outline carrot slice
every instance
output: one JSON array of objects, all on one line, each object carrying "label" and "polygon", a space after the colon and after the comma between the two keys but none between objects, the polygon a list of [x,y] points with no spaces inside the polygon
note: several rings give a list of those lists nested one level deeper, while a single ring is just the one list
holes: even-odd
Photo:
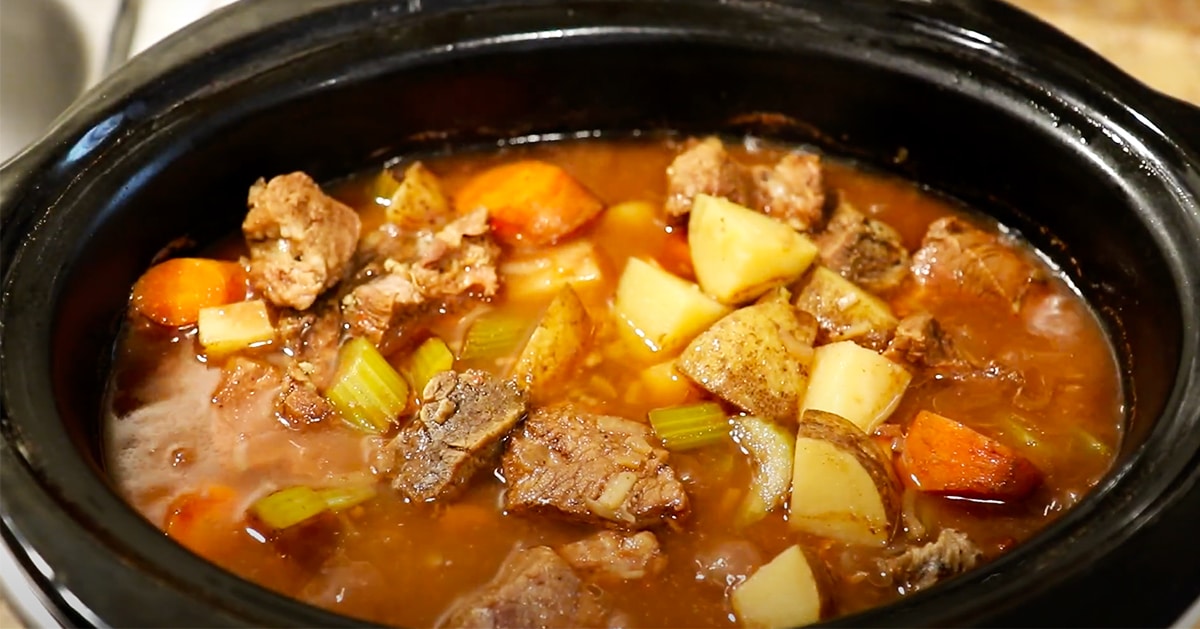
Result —
[{"label": "carrot slice", "polygon": [[134,285],[131,305],[140,313],[156,323],[169,326],[182,326],[194,324],[202,308],[217,306],[243,300],[247,290],[246,272],[237,263],[201,258],[176,258],[162,262],[148,269]]},{"label": "carrot slice", "polygon": [[482,207],[487,209],[493,231],[498,239],[509,244],[525,243],[540,245],[552,243],[573,232],[603,211],[603,203],[562,168],[547,162],[536,160],[522,160],[497,166],[476,175],[461,188],[455,198],[455,206],[460,215]]},{"label": "carrot slice", "polygon": [[663,268],[685,279],[694,280],[695,274],[692,261],[690,248],[685,234],[677,232],[669,235],[664,239],[662,250],[657,258]]},{"label": "carrot slice", "polygon": [[926,492],[973,499],[996,500],[1016,500],[1029,494],[1043,480],[1040,471],[1027,459],[1011,448],[960,423],[928,411],[921,411],[913,420],[905,437],[901,463],[919,489]]},{"label": "carrot slice", "polygon": [[169,536],[194,552],[206,556],[212,551],[227,543],[231,535],[233,518],[233,504],[236,494],[232,488],[222,485],[213,485],[203,490],[179,496],[169,505],[164,529]]}]

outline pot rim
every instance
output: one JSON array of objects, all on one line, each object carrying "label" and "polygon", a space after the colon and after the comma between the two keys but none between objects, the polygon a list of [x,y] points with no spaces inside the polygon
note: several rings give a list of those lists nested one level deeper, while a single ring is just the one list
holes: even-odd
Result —
[{"label": "pot rim", "polygon": [[[89,165],[120,140],[121,132],[152,111],[130,116],[133,102],[150,82],[180,80],[183,73],[219,70],[205,65],[206,50],[215,44],[225,50],[260,46],[281,55],[323,45],[356,28],[366,8],[375,8],[392,19],[415,19],[437,13],[547,4],[506,0],[449,0],[435,7],[422,7],[419,2],[358,2],[354,0],[262,0],[249,6],[237,5],[223,9],[150,49],[155,52],[137,57],[78,101],[43,140],[2,167],[0,217],[4,225],[4,292],[0,300],[0,325],[7,321],[13,306],[11,270],[19,267],[28,243],[15,241],[27,232],[37,234],[51,218],[52,202],[43,213],[29,207],[29,197],[46,194],[42,186],[69,185],[70,175],[87,174]],[[1181,205],[1191,199],[1191,219],[1200,221],[1195,200],[1200,193],[1197,150],[1172,137],[1171,131],[1192,124],[1186,116],[1200,117],[1200,110],[1172,110],[1165,100],[1072,41],[1014,9],[984,0],[906,0],[899,11],[913,19],[913,31],[930,39],[907,44],[928,46],[932,52],[951,50],[994,65],[1060,77],[1083,66],[1098,72],[1098,78],[1079,81],[1062,97],[1097,96],[1097,103],[1077,103],[1126,120],[1120,132],[1139,131],[1131,137],[1143,150],[1173,155],[1180,181],[1192,176],[1192,188],[1178,187]],[[1122,528],[1101,536],[1082,522],[1105,498],[1109,500],[1135,467],[1145,466],[1145,443],[1119,469],[1115,469],[1083,502],[1013,551],[982,568],[930,591],[916,594],[886,607],[835,620],[834,624],[886,621],[882,614],[918,607],[935,597],[981,585],[1047,544],[1046,538],[1070,531],[1099,545],[1086,551],[1061,550],[1057,563],[1066,569],[1057,578],[1081,571],[1111,547],[1154,520],[1159,512],[1196,482],[1199,456],[1159,479],[1160,494],[1143,501]],[[53,493],[12,420],[16,414],[30,409],[5,387],[3,424],[5,467],[18,466],[40,496],[28,500],[55,507]],[[1166,407],[1179,415],[1200,407],[1200,364],[1197,359],[1197,331],[1191,326],[1174,389]],[[1196,300],[1188,304],[1200,284],[1200,270],[1186,257],[1185,236],[1157,231],[1173,263],[1183,300],[1183,321],[1197,321]],[[691,6],[728,5],[730,11],[776,11],[804,20],[804,10],[783,2],[725,3],[716,0],[642,1]],[[1024,586],[1002,577],[979,600],[998,604]],[[294,601],[242,581],[246,588],[229,587],[231,594],[257,600]],[[23,528],[7,496],[1,506],[6,532],[16,536]],[[290,42],[282,35],[296,22],[316,27],[309,36]],[[1040,42],[1036,51],[1008,45],[1022,30]],[[17,342],[5,337],[0,346],[0,369],[10,372],[9,352]],[[298,622],[333,621],[323,615],[291,614],[296,609],[286,607],[285,617]],[[177,575],[157,575],[174,588],[186,589],[197,582]],[[596,28],[589,37],[631,37],[627,30]],[[249,62],[241,77],[271,70],[269,63]],[[1030,56],[1049,51],[1046,67],[1029,69]],[[198,561],[177,547],[172,556]],[[578,3],[579,5],[620,4],[617,0]],[[851,4],[877,7],[880,3],[850,0]],[[1055,577],[1043,577],[1039,584],[1046,588]],[[148,522],[141,523],[147,532],[157,530]],[[114,542],[95,536],[102,545]]]}]

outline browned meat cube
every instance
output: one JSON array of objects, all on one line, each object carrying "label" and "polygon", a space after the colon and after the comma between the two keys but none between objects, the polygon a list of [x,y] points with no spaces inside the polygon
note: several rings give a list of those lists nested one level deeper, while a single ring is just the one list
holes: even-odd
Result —
[{"label": "browned meat cube", "polygon": [[800,231],[808,231],[820,226],[825,198],[820,158],[816,154],[789,153],[772,166],[745,166],[730,156],[719,138],[709,137],[702,140],[689,142],[686,149],[676,157],[668,168],[668,191],[665,209],[669,216],[678,217],[689,213],[695,197],[700,194],[723,197],[775,217]]},{"label": "browned meat cube", "polygon": [[327,388],[337,367],[338,351],[343,332],[342,317],[335,299],[329,298],[322,300],[306,311],[286,310],[280,313],[276,327],[278,339],[285,353],[290,358],[287,374],[297,381],[310,383],[319,389]]},{"label": "browned meat cube", "polygon": [[897,287],[908,273],[909,255],[898,233],[886,223],[867,217],[848,204],[842,203],[834,213],[825,230],[817,239],[821,260],[824,265],[869,291],[877,293],[884,293]]},{"label": "browned meat cube", "polygon": [[896,362],[921,367],[939,367],[965,362],[959,354],[950,338],[946,336],[938,322],[928,312],[921,312],[902,318],[896,330],[883,355]]},{"label": "browned meat cube", "polygon": [[822,225],[825,197],[820,157],[814,154],[789,153],[780,159],[773,167],[757,166],[751,170],[755,186],[753,206],[768,215],[779,219],[799,231],[810,231]]},{"label": "browned meat cube", "polygon": [[668,463],[668,451],[652,445],[652,434],[645,424],[618,417],[586,413],[567,404],[537,410],[530,415],[521,431],[515,434],[503,459],[503,473],[507,481],[506,508],[517,514],[553,513],[573,520],[639,529],[659,524],[667,517],[683,517],[689,512],[689,502],[683,486]]},{"label": "browned meat cube", "polygon": [[538,546],[513,552],[505,561],[492,581],[476,592],[457,601],[437,624],[437,627],[483,629],[516,628],[532,628],[561,629],[602,624],[605,615],[595,595],[589,592],[565,560],[548,547]]},{"label": "browned meat cube", "polygon": [[946,578],[960,574],[974,567],[982,557],[982,553],[965,534],[954,529],[943,529],[936,540],[918,547],[911,547],[899,556],[882,561],[885,572],[890,573],[893,582],[911,591],[927,588]]},{"label": "browned meat cube", "polygon": [[660,550],[659,542],[653,533],[645,530],[634,534],[624,534],[611,531],[602,531],[586,538],[559,548],[559,554],[580,574],[587,578],[602,580],[629,580],[655,576],[663,570],[667,560]]},{"label": "browned meat cube", "polygon": [[318,423],[337,416],[336,411],[332,406],[311,384],[294,380],[289,378],[287,383],[280,395],[277,411],[280,417],[295,427]]},{"label": "browned meat cube", "polygon": [[359,237],[360,219],[354,210],[326,195],[308,175],[297,172],[275,177],[265,184],[261,179],[251,187],[248,197],[249,210],[242,227],[250,253],[249,277],[256,289],[275,305],[306,310],[322,292],[338,283],[347,271]]},{"label": "browned meat cube", "polygon": [[911,269],[918,285],[939,297],[949,296],[994,297],[1014,312],[1019,310],[1022,297],[1036,278],[1035,267],[1012,247],[1002,242],[998,236],[984,231],[957,217],[946,217],[935,221],[929,226],[920,249],[913,255]]},{"label": "browned meat cube", "polygon": [[364,250],[359,252],[359,260],[368,260],[365,270],[358,274],[371,276],[351,291],[342,300],[343,312],[352,334],[367,338],[377,345],[383,346],[409,323],[464,296],[476,295],[483,297],[494,295],[499,286],[496,263],[500,250],[491,238],[485,211],[476,211],[454,220],[436,232],[427,230],[411,233],[398,232],[394,226],[385,226],[365,239]]},{"label": "browned meat cube", "polygon": [[462,216],[439,230],[432,239],[422,240],[418,258],[412,269],[413,280],[423,294],[433,298],[454,297],[473,292],[481,296],[492,296],[498,288],[498,278],[496,266],[499,249],[491,238],[487,211],[481,209]]},{"label": "browned meat cube", "polygon": [[389,261],[377,277],[359,285],[342,299],[342,310],[351,335],[365,337],[377,346],[383,346],[385,337],[391,335],[394,330],[405,328],[405,322],[420,318],[433,309],[433,305],[418,289],[411,279],[411,265]]},{"label": "browned meat cube", "polygon": [[454,497],[479,470],[495,464],[502,440],[525,413],[525,399],[512,383],[499,381],[484,371],[468,370],[462,373],[447,371],[436,375],[423,390],[421,410],[386,447],[392,458],[391,465],[383,464],[394,472],[393,487],[412,500],[422,501]]},{"label": "browned meat cube", "polygon": [[726,198],[737,203],[747,203],[754,184],[748,170],[729,156],[721,140],[715,137],[708,137],[701,141],[692,141],[684,151],[677,156],[667,170],[668,183],[666,211],[669,216],[683,216],[690,212],[693,201],[697,195],[702,194]]}]

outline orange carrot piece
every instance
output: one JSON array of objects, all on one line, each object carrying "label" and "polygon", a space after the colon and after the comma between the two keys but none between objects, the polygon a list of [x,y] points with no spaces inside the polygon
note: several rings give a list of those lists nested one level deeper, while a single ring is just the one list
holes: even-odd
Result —
[{"label": "orange carrot piece", "polygon": [[236,263],[202,258],[173,258],[149,268],[134,285],[132,299],[133,307],[144,316],[157,323],[170,326],[182,326],[194,324],[197,320],[200,309],[245,300],[247,288],[247,278],[244,269]]},{"label": "orange carrot piece", "polygon": [[559,166],[539,160],[522,160],[497,166],[476,175],[461,188],[455,198],[455,208],[461,215],[482,207],[488,209],[491,226],[498,239],[509,244],[526,243],[536,245],[550,244],[571,233],[592,219],[604,209],[601,201]]},{"label": "orange carrot piece", "polygon": [[680,277],[690,280],[695,280],[695,275],[690,250],[686,235],[680,232],[676,232],[669,235],[664,239],[662,250],[657,258],[663,268]]},{"label": "orange carrot piece", "polygon": [[170,537],[194,552],[207,556],[208,552],[219,548],[228,542],[233,530],[233,504],[236,494],[233,489],[223,485],[213,485],[201,491],[182,495],[175,499],[168,507],[164,530]]},{"label": "orange carrot piece", "polygon": [[905,437],[901,459],[903,467],[920,490],[931,493],[974,499],[997,500],[1016,500],[1029,494],[1043,480],[1040,471],[1027,459],[1011,448],[960,423],[928,411],[921,411],[913,420]]},{"label": "orange carrot piece", "polygon": [[458,536],[465,536],[483,534],[493,528],[496,522],[496,511],[477,504],[459,502],[459,503],[448,505],[439,518],[440,523],[446,533]]}]

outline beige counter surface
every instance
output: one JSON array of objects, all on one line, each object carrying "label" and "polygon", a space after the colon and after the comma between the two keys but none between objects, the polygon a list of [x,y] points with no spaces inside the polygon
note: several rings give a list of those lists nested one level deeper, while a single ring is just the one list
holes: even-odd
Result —
[{"label": "beige counter surface", "polygon": [[[1200,104],[1200,0],[1011,0],[1017,5],[1036,14],[1092,47],[1128,72],[1155,88],[1183,99]],[[18,621],[5,603],[0,599],[0,628],[19,627]]]}]

